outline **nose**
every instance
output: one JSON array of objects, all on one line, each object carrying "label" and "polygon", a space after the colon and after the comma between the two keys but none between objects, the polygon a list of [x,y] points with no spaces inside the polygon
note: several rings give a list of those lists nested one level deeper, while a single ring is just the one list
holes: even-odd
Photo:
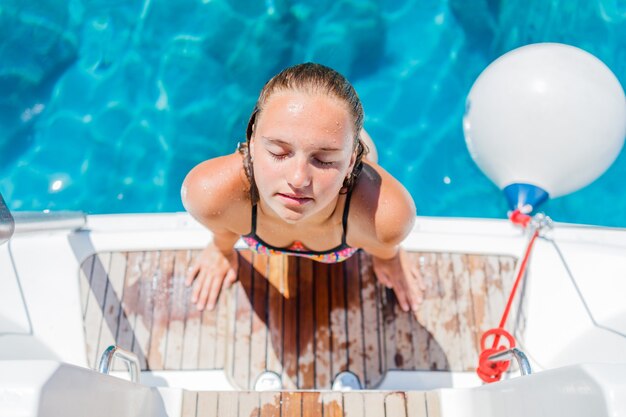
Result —
[{"label": "nose", "polygon": [[308,161],[304,158],[294,158],[294,163],[288,173],[288,181],[289,185],[293,187],[298,189],[303,188],[309,185],[311,181],[311,177],[310,168]]}]

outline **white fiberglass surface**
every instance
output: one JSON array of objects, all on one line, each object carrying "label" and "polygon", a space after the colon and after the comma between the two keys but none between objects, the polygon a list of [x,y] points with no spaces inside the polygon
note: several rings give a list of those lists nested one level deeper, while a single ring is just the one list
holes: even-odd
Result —
[{"label": "white fiberglass surface", "polygon": [[[526,325],[521,341],[535,367],[539,369],[590,361],[626,363],[626,338],[614,332],[603,330],[597,323],[611,325],[617,320],[617,330],[626,309],[619,295],[626,292],[626,262],[621,255],[626,247],[626,230],[557,227],[552,235],[559,245],[575,279],[575,284],[550,241],[538,240],[531,262],[524,295]],[[32,324],[32,345],[43,347],[38,355],[86,367],[82,312],[79,303],[78,265],[89,255],[97,251],[202,248],[212,236],[185,214],[178,213],[169,215],[93,216],[88,219],[89,229],[75,233],[64,231],[16,234],[11,243],[17,273],[23,292],[24,303]],[[522,232],[504,221],[456,219],[434,219],[420,217],[413,232],[403,244],[410,250],[495,254],[521,256],[527,241]],[[151,384],[162,386],[178,386],[184,379],[181,375],[169,381],[167,372],[153,374]],[[0,354],[7,359],[11,349],[25,350],[6,337],[0,337]],[[462,377],[450,377],[447,386],[467,386]],[[3,302],[17,302],[14,295],[2,293]],[[392,385],[404,384],[400,376]],[[429,385],[433,388],[447,385],[438,383]]]},{"label": "white fiberglass surface", "polygon": [[28,335],[31,331],[28,316],[25,307],[19,281],[14,269],[10,249],[10,243],[6,243],[0,246],[0,277],[0,294],[2,294],[2,301],[0,304],[0,335],[15,334]]}]

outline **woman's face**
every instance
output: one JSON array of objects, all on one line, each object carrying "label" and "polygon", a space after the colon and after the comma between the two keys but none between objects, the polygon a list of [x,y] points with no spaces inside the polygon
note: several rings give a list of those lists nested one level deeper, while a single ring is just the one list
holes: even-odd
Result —
[{"label": "woman's face", "polygon": [[269,208],[286,222],[293,223],[312,217],[335,204],[344,180],[351,171],[355,161],[353,149],[354,131],[352,118],[345,105],[337,99],[320,94],[310,94],[294,91],[275,92],[266,102],[261,113],[257,117],[250,149],[253,160],[254,177],[264,208]]}]

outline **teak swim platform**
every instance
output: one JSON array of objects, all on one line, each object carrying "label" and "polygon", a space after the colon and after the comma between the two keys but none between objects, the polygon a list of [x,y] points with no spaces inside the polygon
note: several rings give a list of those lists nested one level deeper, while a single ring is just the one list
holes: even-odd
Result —
[{"label": "teak swim platform", "polygon": [[347,370],[357,375],[365,389],[376,389],[388,370],[474,371],[477,362],[480,335],[497,324],[513,279],[515,259],[509,256],[491,256],[448,253],[409,253],[410,260],[419,263],[427,288],[424,301],[416,313],[405,313],[399,307],[392,291],[378,284],[372,269],[370,257],[361,251],[345,262],[328,265],[297,257],[257,255],[247,250],[239,251],[239,279],[229,290],[223,291],[214,310],[199,311],[190,303],[191,289],[184,286],[186,270],[199,251],[195,250],[106,252],[91,255],[81,264],[80,283],[87,355],[90,366],[95,367],[102,351],[112,343],[138,354],[142,370],[223,370],[233,385],[242,390],[250,390],[261,371],[270,370],[281,376],[284,390],[329,390],[336,374]]}]

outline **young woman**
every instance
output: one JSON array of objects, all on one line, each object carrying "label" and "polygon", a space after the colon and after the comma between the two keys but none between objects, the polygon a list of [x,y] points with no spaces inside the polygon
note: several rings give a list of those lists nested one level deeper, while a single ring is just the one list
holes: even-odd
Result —
[{"label": "young woman", "polygon": [[296,256],[305,256],[321,262],[340,262],[351,256],[360,248],[372,255],[374,272],[381,283],[393,289],[403,310],[416,309],[422,298],[423,284],[417,265],[408,265],[407,256],[399,245],[411,230],[415,217],[414,201],[404,187],[376,163],[375,153],[367,150],[375,147],[363,129],[363,109],[357,94],[345,78],[334,70],[318,64],[306,63],[287,68],[269,81],[262,90],[248,125],[246,142],[233,154],[205,161],[194,168],[186,177],[181,192],[184,206],[193,217],[212,231],[215,238],[195,261],[187,277],[187,286],[197,281],[191,297],[198,309],[213,308],[223,285],[230,286],[237,278],[238,259],[233,247],[240,237],[255,251],[262,253],[285,253]]}]

